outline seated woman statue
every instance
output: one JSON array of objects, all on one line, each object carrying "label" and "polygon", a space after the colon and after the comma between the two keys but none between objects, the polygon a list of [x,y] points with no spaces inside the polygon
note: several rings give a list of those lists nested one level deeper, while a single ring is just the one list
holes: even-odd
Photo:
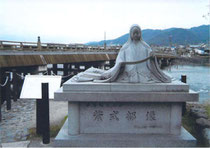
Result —
[{"label": "seated woman statue", "polygon": [[160,69],[158,65],[156,57],[153,53],[149,45],[143,41],[140,27],[137,25],[132,25],[131,29],[130,30],[130,35],[128,41],[123,45],[118,54],[114,67],[106,71],[101,69],[93,68],[93,67],[88,69],[84,72],[77,75],[72,78],[72,81],[80,82],[89,81],[98,82],[96,83],[103,82],[115,82],[138,83],[169,83],[171,82],[171,78],[164,74]]}]

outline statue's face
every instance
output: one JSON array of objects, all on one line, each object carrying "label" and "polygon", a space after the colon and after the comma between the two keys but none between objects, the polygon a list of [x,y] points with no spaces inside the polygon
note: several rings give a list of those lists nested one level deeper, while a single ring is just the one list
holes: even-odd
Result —
[{"label": "statue's face", "polygon": [[141,38],[141,32],[139,28],[138,27],[134,27],[132,30],[131,39],[135,41],[139,41]]}]

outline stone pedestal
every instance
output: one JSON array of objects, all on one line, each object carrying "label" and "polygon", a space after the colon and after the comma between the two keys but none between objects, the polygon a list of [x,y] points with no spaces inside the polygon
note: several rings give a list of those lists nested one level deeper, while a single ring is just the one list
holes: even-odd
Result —
[{"label": "stone pedestal", "polygon": [[82,83],[75,83],[68,80],[60,90],[55,93],[55,100],[60,101],[69,101],[69,112],[68,119],[60,131],[55,140],[56,146],[195,146],[197,140],[191,136],[181,125],[181,119],[182,103],[188,101],[198,101],[198,94],[192,91],[189,91],[189,85],[175,81],[171,83],[142,84],[120,83],[94,83],[90,82]]}]

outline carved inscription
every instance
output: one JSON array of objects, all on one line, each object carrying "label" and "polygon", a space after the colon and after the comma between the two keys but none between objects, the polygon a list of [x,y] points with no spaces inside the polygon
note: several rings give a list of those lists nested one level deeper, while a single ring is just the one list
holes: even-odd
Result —
[{"label": "carved inscription", "polygon": [[155,111],[147,111],[146,116],[146,120],[148,121],[152,121],[156,120],[156,116]]},{"label": "carved inscription", "polygon": [[[138,113],[135,111],[131,111],[129,110],[120,114],[119,116],[120,112],[119,110],[113,110],[113,111],[108,113],[104,113],[104,111],[103,111],[105,106],[113,105],[115,104],[113,104],[93,103],[87,103],[86,106],[89,107],[99,107],[99,109],[94,110],[93,115],[94,122],[95,121],[103,121],[103,118],[108,116],[110,121],[120,121],[120,118],[125,119],[129,121],[132,121],[137,119],[138,118],[142,118],[142,113]],[[157,120],[156,116],[156,112],[153,110],[148,110],[144,113],[143,113],[145,116],[144,120],[149,121],[153,121]],[[120,107],[122,106],[114,106],[116,107]],[[108,118],[104,118],[106,119]]]},{"label": "carved inscription", "polygon": [[135,118],[136,120],[136,112],[132,112],[128,111],[126,115],[126,119],[130,121],[134,120]]},{"label": "carved inscription", "polygon": [[119,118],[117,116],[119,112],[120,111],[113,111],[110,115],[110,120],[114,120],[119,121]]},{"label": "carved inscription", "polygon": [[93,114],[94,120],[99,121],[103,121],[103,111],[99,110],[95,110]]}]

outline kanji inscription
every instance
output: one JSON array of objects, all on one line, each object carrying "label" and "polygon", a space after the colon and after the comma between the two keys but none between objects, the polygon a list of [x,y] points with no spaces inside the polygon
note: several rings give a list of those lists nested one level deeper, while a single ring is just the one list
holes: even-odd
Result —
[{"label": "kanji inscription", "polygon": [[94,120],[99,121],[103,121],[103,111],[99,110],[95,110],[93,114]]},{"label": "kanji inscription", "polygon": [[155,111],[147,111],[146,116],[146,120],[148,121],[152,121],[156,120],[156,116]]},{"label": "kanji inscription", "polygon": [[136,118],[136,112],[132,112],[128,111],[126,115],[126,119],[130,121],[137,119]]},{"label": "kanji inscription", "polygon": [[110,115],[110,120],[114,120],[119,121],[119,119],[117,115],[118,115],[119,111],[113,111]]}]

